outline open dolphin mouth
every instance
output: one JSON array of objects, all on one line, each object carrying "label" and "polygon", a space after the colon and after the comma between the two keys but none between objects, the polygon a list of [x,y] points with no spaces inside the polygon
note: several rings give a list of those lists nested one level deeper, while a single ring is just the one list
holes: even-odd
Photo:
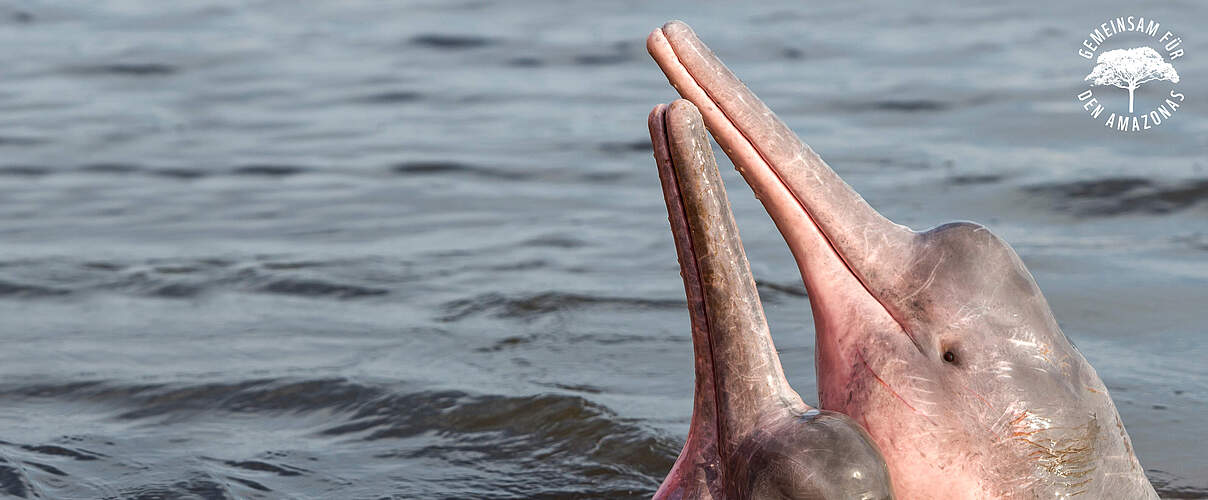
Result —
[{"label": "open dolphin mouth", "polygon": [[[647,49],[680,94],[697,105],[712,134],[756,193],[786,240],[802,272],[820,331],[828,331],[857,315],[864,323],[872,316],[893,322],[893,329],[903,332],[920,352],[924,350],[903,322],[896,286],[897,278],[891,270],[909,267],[916,233],[881,216],[871,207],[764,105],[697,37],[688,25],[673,20],[648,36]],[[861,314],[852,315],[853,307]]]}]

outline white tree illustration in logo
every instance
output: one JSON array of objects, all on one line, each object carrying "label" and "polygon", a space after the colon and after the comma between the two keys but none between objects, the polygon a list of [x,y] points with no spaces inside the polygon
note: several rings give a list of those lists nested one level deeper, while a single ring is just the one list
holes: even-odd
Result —
[{"label": "white tree illustration in logo", "polygon": [[1136,88],[1145,83],[1156,80],[1168,80],[1174,83],[1179,83],[1179,76],[1172,65],[1165,61],[1160,54],[1148,46],[1129,49],[1120,49],[1103,52],[1098,58],[1097,64],[1092,71],[1084,80],[1091,81],[1093,85],[1111,85],[1129,91],[1129,113],[1133,113],[1133,99]]}]

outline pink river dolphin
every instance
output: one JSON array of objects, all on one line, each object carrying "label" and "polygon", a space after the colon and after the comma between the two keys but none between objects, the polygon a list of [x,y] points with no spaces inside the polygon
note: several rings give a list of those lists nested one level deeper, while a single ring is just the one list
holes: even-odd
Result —
[{"label": "pink river dolphin", "polygon": [[[693,279],[685,267],[685,283],[696,280],[702,288],[690,305],[705,305],[707,329],[727,328],[730,340],[712,344],[712,371],[727,376],[702,389],[700,347],[697,352],[697,412],[722,423],[709,430],[693,425],[683,453],[659,493],[666,496],[689,475],[708,487],[681,491],[682,498],[861,498],[842,495],[868,486],[847,484],[836,496],[797,496],[797,485],[816,483],[818,474],[843,475],[843,468],[820,467],[816,449],[843,442],[840,455],[862,454],[850,464],[863,475],[876,475],[876,450],[883,457],[897,499],[1156,499],[1108,391],[1093,368],[1062,332],[1034,279],[1011,247],[984,227],[968,222],[948,223],[919,233],[892,222],[873,209],[741,82],[683,22],[672,21],[652,32],[646,47],[678,93],[697,107],[704,123],[767,210],[789,246],[803,277],[815,323],[818,398],[830,437],[818,439],[801,420],[812,412],[785,383],[749,277],[738,278],[747,265],[727,205],[704,217],[702,226],[676,232],[677,243],[690,233],[701,275]],[[724,204],[719,178],[692,167],[676,176],[685,209],[700,203]],[[671,132],[662,148],[683,149],[675,164],[713,161],[701,140]],[[664,117],[663,130],[693,129],[685,103],[652,114]],[[712,278],[710,267],[741,267],[729,278]],[[719,357],[720,353],[743,346],[750,352]],[[866,431],[876,449],[860,449]],[[738,407],[763,409],[730,415]],[[693,310],[694,335],[701,312]],[[726,311],[709,307],[724,301]]]},{"label": "pink river dolphin", "polygon": [[774,498],[879,500],[893,498],[886,465],[870,436],[852,419],[840,413],[811,408],[789,387],[771,338],[760,301],[699,111],[689,102],[681,99],[668,106],[657,106],[649,118],[652,141],[686,293],[692,329],[696,375],[694,407],[686,445],[655,499],[713,499]]}]

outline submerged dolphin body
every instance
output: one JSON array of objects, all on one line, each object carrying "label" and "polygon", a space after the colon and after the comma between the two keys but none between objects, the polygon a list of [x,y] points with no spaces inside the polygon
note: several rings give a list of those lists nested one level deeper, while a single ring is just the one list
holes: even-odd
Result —
[{"label": "submerged dolphin body", "polygon": [[740,82],[683,22],[671,22],[649,35],[647,48],[677,91],[698,106],[710,131],[759,198],[788,243],[803,276],[816,326],[816,366],[821,408],[845,413],[865,426],[886,459],[898,499],[1044,498],[1131,499],[1158,498],[1140,465],[1109,393],[1092,367],[1061,331],[1035,281],[1014,251],[984,227],[966,222],[946,224],[921,233],[893,223],[874,210]]},{"label": "submerged dolphin body", "polygon": [[688,302],[694,347],[696,378],[693,414],[686,446],[654,498],[659,499],[846,499],[871,500],[892,498],[888,470],[875,445],[859,425],[843,414],[809,408],[787,383],[770,336],[762,307],[699,112],[685,99],[654,108],[649,121],[653,145]]}]

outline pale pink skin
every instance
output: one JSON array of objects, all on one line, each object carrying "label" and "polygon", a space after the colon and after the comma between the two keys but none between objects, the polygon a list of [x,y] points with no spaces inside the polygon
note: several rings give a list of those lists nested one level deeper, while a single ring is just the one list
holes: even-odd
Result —
[{"label": "pale pink skin", "polygon": [[1050,498],[1125,499],[1158,498],[1138,462],[1109,393],[1091,366],[1063,334],[1029,272],[1012,249],[985,228],[971,223],[948,224],[920,233],[896,224],[877,213],[722,64],[684,23],[673,21],[649,35],[647,48],[678,92],[701,110],[705,124],[759,198],[791,248],[808,291],[816,328],[816,364],[821,408],[845,413],[866,427],[887,461],[898,499]]},{"label": "pale pink skin", "polygon": [[654,152],[685,289],[692,330],[695,372],[694,407],[687,440],[681,454],[654,497],[658,499],[707,499],[778,498],[884,500],[893,498],[888,471],[876,445],[860,425],[844,414],[810,408],[787,383],[771,338],[760,300],[701,117],[694,104],[682,99],[667,106],[660,105],[651,113],[649,123]]}]

